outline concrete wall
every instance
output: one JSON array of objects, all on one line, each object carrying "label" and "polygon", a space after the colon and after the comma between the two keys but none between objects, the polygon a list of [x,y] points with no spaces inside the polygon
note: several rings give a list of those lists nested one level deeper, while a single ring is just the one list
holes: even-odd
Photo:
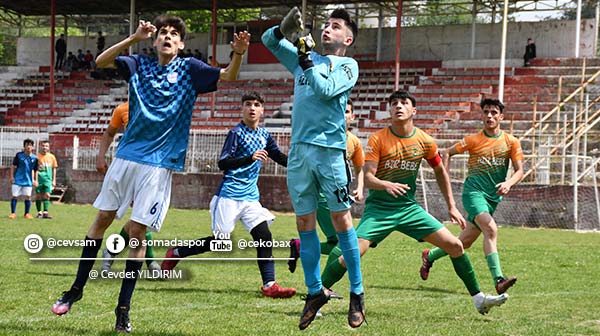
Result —
[{"label": "concrete wall", "polygon": [[[445,26],[410,27],[401,29],[401,60],[461,60],[470,58],[471,38],[471,25],[449,25]],[[574,57],[575,21],[549,21],[545,22],[509,22],[507,40],[507,59],[522,59],[527,38],[532,37],[536,43],[538,58]],[[477,25],[476,48],[475,59],[499,59],[500,55],[502,24],[481,24]],[[18,65],[49,65],[48,51],[50,46],[47,38],[19,38],[17,49]],[[362,29],[359,33],[357,44],[350,49],[349,54],[376,54],[377,29]],[[595,20],[581,20],[580,55],[589,57],[594,55]],[[382,60],[393,60],[395,56],[395,28],[385,28],[383,32]],[[191,34],[186,42],[186,49],[198,49],[209,55],[209,37],[207,33]],[[67,39],[68,50],[76,53],[76,49],[89,49],[95,54],[95,35],[89,38],[79,37],[71,37]],[[229,46],[221,43],[217,60],[221,63],[228,63]],[[121,40],[125,36],[107,36],[105,45],[109,46]],[[313,35],[317,40],[321,31],[315,30]],[[138,48],[149,47],[149,42],[144,42]],[[225,41],[224,34],[218,41]]]}]

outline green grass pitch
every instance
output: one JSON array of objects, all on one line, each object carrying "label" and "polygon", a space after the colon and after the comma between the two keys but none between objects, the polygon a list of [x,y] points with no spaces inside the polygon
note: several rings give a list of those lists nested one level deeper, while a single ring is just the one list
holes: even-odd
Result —
[{"label": "green grass pitch", "polygon": [[[283,285],[297,287],[299,295],[291,299],[269,299],[260,296],[260,275],[255,261],[182,261],[177,268],[183,270],[184,279],[165,281],[138,280],[130,315],[135,334],[142,335],[486,335],[600,335],[600,234],[503,227],[499,231],[499,249],[504,272],[518,277],[518,282],[509,292],[510,298],[504,306],[493,309],[486,317],[477,313],[466,290],[454,272],[448,258],[435,262],[429,281],[419,279],[420,253],[426,246],[396,232],[362,258],[368,324],[352,331],[346,323],[348,282],[345,278],[333,289],[346,296],[344,300],[333,300],[323,308],[323,314],[305,332],[298,331],[297,324],[303,304],[299,296],[306,293],[301,265],[294,274],[288,273],[286,261],[276,261],[277,281]],[[58,317],[49,310],[60,293],[71,285],[77,268],[77,261],[30,261],[28,257],[80,257],[81,248],[57,248],[30,255],[24,250],[23,238],[34,232],[45,238],[82,239],[97,212],[91,206],[71,205],[52,205],[53,220],[7,219],[9,203],[0,201],[0,286],[2,293],[0,304],[0,335],[112,335],[115,308],[121,280],[112,279],[89,280],[82,301],[76,303],[68,314]],[[208,211],[171,209],[160,233],[155,235],[156,239],[193,239],[211,234]],[[484,292],[493,292],[493,287],[479,240],[469,252]],[[293,216],[280,214],[272,226],[274,240],[285,240],[297,235]],[[204,257],[255,257],[255,249],[241,251],[234,245],[233,253],[205,254]],[[232,239],[251,239],[242,225],[238,225]],[[106,234],[118,232],[125,221],[115,221]],[[274,257],[287,257],[288,249],[275,249]],[[119,270],[124,267],[124,262],[118,260],[112,268]],[[158,248],[157,257],[163,257],[167,248]],[[457,234],[458,228],[453,224],[450,229]],[[19,202],[18,214],[22,212],[23,203]],[[101,266],[97,260],[95,270]]]}]

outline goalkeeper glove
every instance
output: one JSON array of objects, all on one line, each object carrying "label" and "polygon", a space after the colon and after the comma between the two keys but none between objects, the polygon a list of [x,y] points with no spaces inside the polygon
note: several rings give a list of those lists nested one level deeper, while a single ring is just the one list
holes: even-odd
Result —
[{"label": "goalkeeper glove", "polygon": [[305,70],[315,65],[310,57],[310,53],[316,44],[310,34],[299,38],[295,45],[296,45],[299,58],[299,65],[303,68],[301,69]]},{"label": "goalkeeper glove", "polygon": [[301,13],[298,7],[293,7],[287,14],[283,19],[280,24],[279,28],[284,37],[290,42],[295,43],[298,39],[299,35],[304,29]]}]

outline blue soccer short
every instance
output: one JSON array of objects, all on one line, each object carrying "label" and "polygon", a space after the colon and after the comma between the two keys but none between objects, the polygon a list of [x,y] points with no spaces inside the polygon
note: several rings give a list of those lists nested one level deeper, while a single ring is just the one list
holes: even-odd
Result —
[{"label": "blue soccer short", "polygon": [[330,148],[304,143],[295,143],[290,146],[287,170],[287,183],[288,189],[296,215],[300,216],[315,212],[317,208],[320,190],[324,194],[329,208],[333,213],[350,209],[349,178],[349,170],[345,158],[345,150]]}]

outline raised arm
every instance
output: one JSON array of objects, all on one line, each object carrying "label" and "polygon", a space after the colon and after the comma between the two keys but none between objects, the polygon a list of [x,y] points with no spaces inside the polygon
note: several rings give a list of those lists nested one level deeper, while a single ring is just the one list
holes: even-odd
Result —
[{"label": "raised arm", "polygon": [[96,62],[96,66],[99,68],[114,68],[115,66],[114,62],[117,56],[119,56],[121,52],[128,48],[130,46],[140,41],[150,38],[152,34],[156,32],[156,27],[147,21],[140,20],[138,27],[135,33],[129,36],[123,40],[110,47],[103,52],[97,57]]},{"label": "raised arm", "polygon": [[233,53],[231,61],[226,68],[221,70],[219,80],[229,81],[237,79],[242,61],[243,56],[247,49],[249,45],[250,35],[247,31],[243,31],[238,34],[234,33],[234,40],[230,43]]}]

